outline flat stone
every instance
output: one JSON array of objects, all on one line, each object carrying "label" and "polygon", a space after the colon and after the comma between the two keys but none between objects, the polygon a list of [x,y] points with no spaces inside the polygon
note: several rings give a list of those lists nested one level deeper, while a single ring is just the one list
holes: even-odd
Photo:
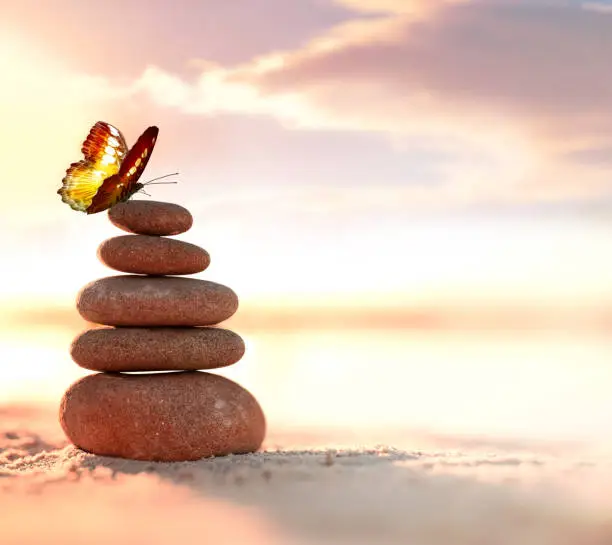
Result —
[{"label": "flat stone", "polygon": [[111,207],[108,212],[108,216],[113,225],[130,233],[146,235],[165,236],[181,234],[189,230],[194,222],[191,213],[183,207],[176,204],[156,201],[130,200]]},{"label": "flat stone", "polygon": [[103,264],[118,271],[137,274],[162,275],[185,275],[198,273],[204,271],[210,263],[210,258],[208,252],[198,246],[179,240],[156,236],[142,235],[124,235],[111,238],[103,242],[98,249],[98,257]]},{"label": "flat stone", "polygon": [[69,440],[77,447],[93,454],[139,460],[169,462],[196,460],[206,457],[254,452],[260,448],[266,432],[265,417],[257,401],[247,390],[227,378],[206,372],[188,371],[188,372],[133,375],[98,373],[84,377],[72,385],[63,396],[60,408],[60,423]]},{"label": "flat stone", "polygon": [[72,358],[78,365],[89,370],[110,372],[133,371],[196,370],[218,368],[234,364],[241,359],[245,351],[245,344],[241,337],[235,333],[226,329],[210,327],[200,328],[102,328],[85,331],[74,340],[71,347]]},{"label": "flat stone", "polygon": [[238,308],[238,297],[230,288],[214,282],[191,278],[122,275],[98,279],[85,286],[80,292],[77,298],[77,310],[85,320],[98,324],[116,326],[204,326],[217,324],[231,317]]}]

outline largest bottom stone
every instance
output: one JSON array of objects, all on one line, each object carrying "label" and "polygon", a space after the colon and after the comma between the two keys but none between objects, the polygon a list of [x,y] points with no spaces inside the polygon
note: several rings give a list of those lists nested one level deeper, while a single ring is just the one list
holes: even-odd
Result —
[{"label": "largest bottom stone", "polygon": [[204,457],[253,452],[259,449],[265,436],[265,418],[260,406],[249,392],[234,382],[221,376],[204,372],[179,372],[133,375],[99,373],[86,376],[73,384],[65,393],[60,406],[60,422],[67,436],[77,447],[94,454],[150,461],[183,461],[200,459]]}]

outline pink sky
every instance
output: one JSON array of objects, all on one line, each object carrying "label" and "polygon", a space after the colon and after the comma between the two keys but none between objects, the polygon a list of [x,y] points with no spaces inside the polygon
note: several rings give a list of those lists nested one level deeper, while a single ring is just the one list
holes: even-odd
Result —
[{"label": "pink sky", "polygon": [[55,192],[68,165],[79,158],[79,148],[91,125],[100,118],[119,126],[131,145],[148,124],[158,124],[161,134],[144,179],[180,170],[180,185],[154,187],[154,198],[187,205],[196,218],[194,229],[183,237],[208,249],[214,259],[208,276],[232,286],[244,299],[314,298],[406,305],[536,304],[602,307],[612,303],[610,237],[612,110],[612,14],[607,3],[564,1],[322,0],[178,1],[171,4],[159,0],[94,3],[61,0],[48,4],[26,0],[3,7],[0,29],[0,62],[5,83],[0,89],[0,134],[5,194],[0,251],[8,264],[0,301],[37,297],[59,302],[72,301],[75,291],[91,279],[109,273],[96,262],[95,248],[102,239],[116,234],[103,215],[87,217],[62,204]]},{"label": "pink sky", "polygon": [[[121,1],[24,0],[3,5],[0,26],[0,152],[4,193],[0,242],[4,281],[0,285],[0,350],[7,365],[1,394],[13,401],[39,397],[56,401],[69,382],[83,373],[68,359],[67,348],[79,325],[74,303],[76,292],[90,280],[113,273],[97,262],[96,248],[103,239],[120,234],[102,214],[87,216],[69,209],[56,193],[68,165],[80,158],[80,147],[92,124],[101,119],[120,127],[131,145],[149,124],[161,129],[144,180],[179,170],[179,185],[152,186],[153,198],[183,204],[195,215],[194,229],[179,237],[207,248],[212,265],[200,276],[232,286],[242,300],[235,327],[250,343],[246,360],[231,373],[258,396],[272,422],[299,420],[344,425],[360,422],[377,426],[386,419],[466,430],[596,430],[607,429],[612,411],[608,389],[611,346],[607,338],[565,338],[612,314],[612,215],[612,10],[609,2],[554,1],[346,0]],[[501,339],[459,330],[440,332],[410,331],[410,319],[438,310],[461,326],[491,324],[491,316],[512,316],[516,326],[544,311],[565,328],[537,341],[521,330]],[[277,329],[273,320],[298,323],[297,332]],[[333,320],[362,328],[340,333]],[[343,410],[335,412],[339,391],[344,394]],[[402,333],[385,332],[385,318]]]}]

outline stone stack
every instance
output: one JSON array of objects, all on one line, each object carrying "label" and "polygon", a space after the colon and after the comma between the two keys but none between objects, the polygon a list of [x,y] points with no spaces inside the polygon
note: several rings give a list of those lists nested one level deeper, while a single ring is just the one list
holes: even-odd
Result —
[{"label": "stone stack", "polygon": [[265,436],[265,417],[255,398],[241,386],[219,375],[200,371],[232,365],[244,355],[244,341],[234,332],[214,326],[232,316],[238,308],[238,297],[229,287],[213,282],[179,276],[198,273],[206,269],[210,261],[208,253],[200,247],[168,237],[186,232],[192,226],[192,217],[188,210],[175,204],[147,201],[129,201],[110,208],[108,216],[113,225],[132,234],[111,238],[100,245],[97,255],[106,266],[128,274],[103,278],[84,286],[77,299],[78,312],[88,321],[105,326],[86,331],[75,339],[71,348],[72,359],[82,367],[96,372],[77,381],[65,393],[60,406],[60,422],[67,436],[77,447],[95,454],[150,461],[187,461],[205,457],[257,451]]}]

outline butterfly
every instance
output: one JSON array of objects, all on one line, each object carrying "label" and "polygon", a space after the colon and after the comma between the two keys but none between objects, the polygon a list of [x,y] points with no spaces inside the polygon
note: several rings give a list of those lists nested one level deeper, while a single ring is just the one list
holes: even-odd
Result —
[{"label": "butterfly", "polygon": [[135,193],[143,190],[145,184],[138,182],[149,160],[157,138],[159,130],[157,126],[151,126],[146,129],[129,151],[124,137],[118,129],[109,123],[99,121],[91,129],[82,146],[83,159],[70,165],[62,182],[62,186],[57,192],[61,197],[63,202],[69,205],[72,209],[90,214],[101,212],[120,202],[124,202],[131,198]]}]

